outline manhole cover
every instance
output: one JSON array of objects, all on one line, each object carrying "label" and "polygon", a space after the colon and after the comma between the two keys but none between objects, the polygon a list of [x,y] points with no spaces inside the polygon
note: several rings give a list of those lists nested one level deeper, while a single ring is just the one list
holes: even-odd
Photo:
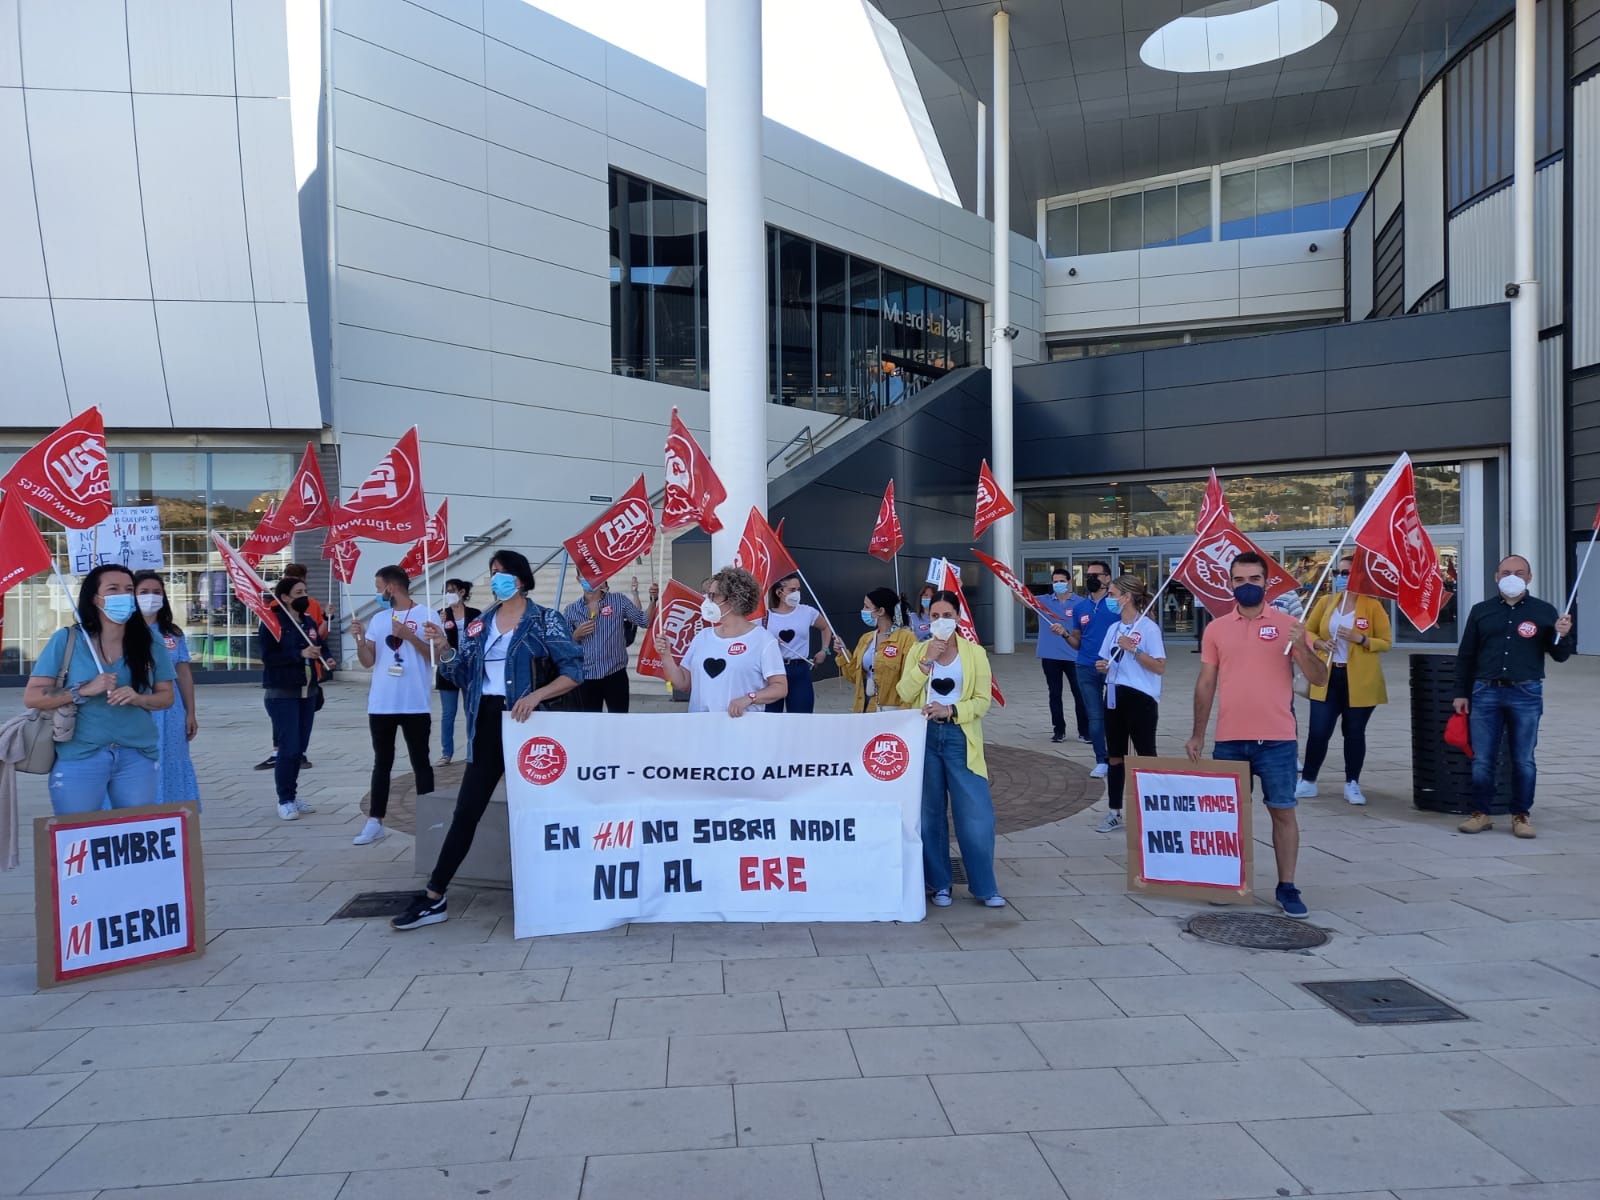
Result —
[{"label": "manhole cover", "polygon": [[1274,915],[1244,912],[1198,914],[1189,920],[1185,928],[1191,934],[1214,943],[1245,948],[1276,950],[1302,950],[1322,945],[1328,941],[1328,932],[1304,922]]},{"label": "manhole cover", "polygon": [[[365,919],[396,916],[403,912],[419,892],[416,888],[404,891],[358,893],[328,919]],[[464,889],[456,889],[451,892],[452,899],[458,899],[459,911],[464,910],[473,893]]]},{"label": "manhole cover", "polygon": [[1405,980],[1390,978],[1364,981],[1301,982],[1300,986],[1359,1024],[1405,1024],[1463,1020],[1469,1019],[1466,1015],[1430,993]]}]

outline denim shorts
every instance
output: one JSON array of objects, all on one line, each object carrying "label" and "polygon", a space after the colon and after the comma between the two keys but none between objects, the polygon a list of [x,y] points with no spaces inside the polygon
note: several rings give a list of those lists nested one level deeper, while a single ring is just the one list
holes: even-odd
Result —
[{"label": "denim shorts", "polygon": [[1249,762],[1252,778],[1261,780],[1263,802],[1268,808],[1293,809],[1298,805],[1295,796],[1298,771],[1297,741],[1291,740],[1268,741],[1233,740],[1215,742],[1212,758],[1219,760]]}]

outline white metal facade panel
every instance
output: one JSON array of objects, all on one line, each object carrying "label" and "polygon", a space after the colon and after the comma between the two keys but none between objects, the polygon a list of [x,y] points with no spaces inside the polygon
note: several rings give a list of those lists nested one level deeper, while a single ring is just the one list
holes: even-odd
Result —
[{"label": "white metal facade panel", "polygon": [[[1449,225],[1449,306],[1455,308],[1505,302],[1504,288],[1514,277],[1513,219],[1514,191],[1505,186],[1451,217]],[[1540,285],[1540,329],[1561,324],[1564,286],[1563,160],[1557,160],[1535,172],[1535,273]],[[1410,255],[1409,205],[1406,250]]]},{"label": "white metal facade panel", "polygon": [[35,88],[129,91],[130,82],[123,0],[20,0],[19,23],[24,86]]},{"label": "white metal facade panel", "polygon": [[239,153],[244,195],[244,211],[254,295],[258,302],[306,301],[305,273],[295,181],[289,100],[284,99],[240,98],[237,102]]},{"label": "white metal facade panel", "polygon": [[322,414],[315,373],[307,306],[302,303],[260,303],[254,306],[265,378],[271,426],[277,428],[316,429],[322,425]]},{"label": "white metal facade panel", "polygon": [[1565,276],[1564,175],[1564,160],[1556,160],[1535,174],[1535,276],[1540,284],[1540,329],[1546,329],[1558,325],[1563,321]]},{"label": "white metal facade panel", "polygon": [[1572,265],[1573,298],[1571,316],[1573,367],[1580,368],[1600,364],[1600,77],[1594,77],[1573,90],[1573,121],[1569,134],[1568,160],[1573,169],[1573,242]]},{"label": "white metal facade panel", "polygon": [[0,0],[0,87],[20,87],[22,82],[20,48],[19,43],[18,0]]},{"label": "white metal facade panel", "polygon": [[3,169],[13,164],[24,167],[28,160],[27,136],[23,108],[23,93],[18,89],[0,89],[0,165],[0,230],[0,297],[43,297],[48,295],[43,258],[30,173],[24,169]]},{"label": "white metal facade panel", "polygon": [[1560,590],[1565,591],[1567,586],[1564,568],[1565,548],[1563,534],[1566,522],[1565,490],[1556,482],[1565,479],[1564,361],[1562,336],[1553,336],[1539,342],[1539,382],[1540,432],[1538,455],[1540,479],[1552,482],[1550,486],[1540,488],[1540,516],[1537,527],[1549,534],[1549,541],[1537,549],[1546,579],[1560,581]]},{"label": "white metal facade panel", "polygon": [[290,91],[285,0],[232,0],[233,49],[237,95],[248,97],[287,97]]},{"label": "white metal facade panel", "polygon": [[253,303],[169,302],[157,300],[156,309],[161,336],[161,349],[174,426],[193,428],[262,428],[270,426]]},{"label": "white metal facade panel", "polygon": [[30,87],[26,96],[35,185],[46,265],[52,292],[57,297],[123,299],[151,297],[135,151],[131,98],[128,93],[36,90]]},{"label": "white metal facade panel", "polygon": [[1375,182],[1373,192],[1375,230],[1382,230],[1399,206],[1402,199],[1402,169],[1403,147],[1397,147]]},{"label": "white metal facade panel", "polygon": [[396,3],[392,0],[330,0],[333,7],[333,28],[377,45],[384,46],[419,62],[432,64],[442,71],[479,84],[483,84],[484,40],[482,34],[409,3]]},{"label": "white metal facade panel", "polygon": [[1349,292],[1348,303],[1350,319],[1354,321],[1365,320],[1372,310],[1373,302],[1374,204],[1370,199],[1363,204],[1349,228]]},{"label": "white metal facade panel", "polygon": [[128,55],[133,91],[229,96],[233,94],[233,30],[230,4],[215,0],[126,0]]},{"label": "white metal facade panel", "polygon": [[0,386],[6,394],[17,396],[30,412],[37,413],[40,424],[65,422],[71,414],[67,404],[50,303],[47,299],[0,299]]},{"label": "white metal facade panel", "polygon": [[1402,160],[1405,211],[1404,304],[1408,312],[1423,295],[1445,279],[1445,215],[1442,113],[1443,84],[1436,84],[1421,101],[1405,133]]},{"label": "white metal facade panel", "polygon": [[[56,299],[53,306],[69,395],[75,412],[96,404],[101,407],[107,427],[166,428],[173,424],[166,394],[153,305],[150,301],[76,300]],[[8,423],[25,424],[14,417]]]}]

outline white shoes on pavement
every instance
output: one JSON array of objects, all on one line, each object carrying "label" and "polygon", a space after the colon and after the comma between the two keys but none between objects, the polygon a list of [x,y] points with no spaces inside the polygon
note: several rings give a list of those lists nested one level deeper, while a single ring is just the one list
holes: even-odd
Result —
[{"label": "white shoes on pavement", "polygon": [[1112,833],[1124,829],[1123,815],[1121,810],[1109,810],[1106,815],[1096,827],[1096,833]]},{"label": "white shoes on pavement", "polygon": [[1344,787],[1344,797],[1349,804],[1357,806],[1365,805],[1367,801],[1359,786],[1358,781],[1347,781]]},{"label": "white shoes on pavement", "polygon": [[353,840],[354,845],[365,845],[374,843],[383,839],[387,836],[387,832],[381,821],[369,817],[360,832]]},{"label": "white shoes on pavement", "polygon": [[1108,765],[1105,763],[1097,763],[1090,773],[1090,777],[1096,779],[1105,779],[1108,773]]},{"label": "white shoes on pavement", "polygon": [[286,820],[298,820],[300,813],[298,807],[294,802],[288,803],[280,803],[278,806],[278,813],[281,819]]},{"label": "white shoes on pavement", "polygon": [[1315,798],[1318,794],[1318,788],[1316,782],[1302,779],[1296,785],[1294,795],[1297,800]]}]

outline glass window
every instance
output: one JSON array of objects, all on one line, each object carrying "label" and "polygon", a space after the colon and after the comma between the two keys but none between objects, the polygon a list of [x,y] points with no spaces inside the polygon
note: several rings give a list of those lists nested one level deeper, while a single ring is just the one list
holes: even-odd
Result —
[{"label": "glass window", "polygon": [[908,361],[919,364],[926,361],[927,340],[925,335],[927,314],[926,305],[928,288],[920,282],[908,277],[905,294],[905,311],[906,327],[905,332],[906,354]]},{"label": "glass window", "polygon": [[1255,236],[1265,236],[1292,232],[1292,164],[1284,164],[1261,168],[1256,171],[1256,221]]},{"label": "glass window", "polygon": [[813,369],[815,349],[813,267],[813,242],[786,232],[779,232],[780,398],[784,405],[815,408]]},{"label": "glass window", "polygon": [[818,245],[816,249],[817,341],[817,408],[830,413],[843,414],[848,412],[849,342],[848,257],[842,252]]},{"label": "glass window", "polygon": [[950,368],[966,367],[969,363],[966,318],[966,301],[958,295],[952,293],[947,295],[946,308],[946,335]]},{"label": "glass window", "polygon": [[1176,235],[1176,187],[1150,188],[1143,193],[1144,216],[1143,245],[1149,247],[1172,245]]},{"label": "glass window", "polygon": [[778,403],[782,401],[781,370],[779,364],[782,321],[778,301],[778,293],[780,274],[779,245],[779,231],[768,226],[767,233],[767,287],[769,402]]},{"label": "glass window", "polygon": [[851,307],[850,356],[850,397],[853,415],[864,417],[874,416],[881,402],[882,354],[880,327],[880,269],[874,262],[852,257],[850,261],[850,303]]},{"label": "glass window", "polygon": [[688,387],[698,387],[697,364],[698,315],[695,311],[698,237],[703,223],[705,205],[657,186],[653,187],[651,280],[652,284],[653,379],[658,382]]},{"label": "glass window", "polygon": [[1058,258],[1069,257],[1077,255],[1077,205],[1066,205],[1046,210],[1046,257]]},{"label": "glass window", "polygon": [[1112,197],[1110,201],[1110,249],[1114,251],[1137,249],[1142,245],[1142,193]]},{"label": "glass window", "polygon": [[1109,202],[1104,199],[1078,204],[1078,254],[1094,254],[1107,252],[1110,248],[1109,215]]},{"label": "glass window", "polygon": [[1211,237],[1211,181],[1207,179],[1181,184],[1176,188],[1176,244],[1186,244],[1209,241]]},{"label": "glass window", "polygon": [[1326,155],[1314,158],[1299,160],[1293,164],[1293,226],[1295,232],[1329,229],[1329,160]]},{"label": "glass window", "polygon": [[1353,218],[1370,184],[1369,154],[1366,149],[1333,155],[1330,162],[1330,196],[1329,213],[1330,227],[1343,227]]},{"label": "glass window", "polygon": [[1255,185],[1255,172],[1250,170],[1224,175],[1221,182],[1221,240],[1235,240],[1254,236],[1256,208]]},{"label": "glass window", "polygon": [[985,318],[982,304],[976,301],[968,300],[966,304],[967,312],[967,337],[969,360],[970,365],[981,366],[985,364]]},{"label": "glass window", "polygon": [[649,212],[647,184],[614,171],[610,179],[610,221],[612,373],[648,379],[648,322]]}]

